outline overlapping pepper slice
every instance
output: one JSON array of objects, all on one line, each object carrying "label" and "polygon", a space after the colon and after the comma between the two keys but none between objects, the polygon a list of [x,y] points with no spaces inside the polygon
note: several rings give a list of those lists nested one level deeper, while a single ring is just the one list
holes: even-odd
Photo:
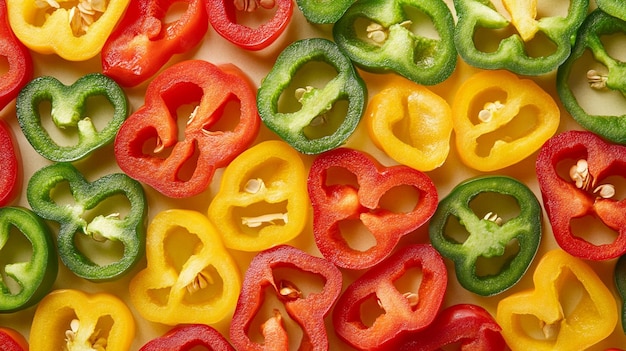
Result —
[{"label": "overlapping pepper slice", "polygon": [[[55,163],[39,170],[32,175],[27,188],[27,199],[33,211],[42,218],[58,222],[60,226],[57,237],[57,243],[59,255],[64,264],[76,275],[88,280],[96,282],[115,280],[127,273],[143,257],[145,242],[145,221],[147,214],[147,201],[141,184],[122,173],[108,174],[90,183],[71,163]],[[114,246],[109,248],[110,262],[101,263],[90,258],[89,247],[98,247],[97,242],[85,243],[81,247],[78,243],[81,234],[101,242],[109,241],[113,245],[122,244],[123,250],[120,257],[116,257]],[[67,184],[72,199],[64,199],[63,184]]]},{"label": "overlapping pepper slice", "polygon": [[[317,246],[324,257],[340,267],[350,269],[362,269],[374,266],[388,256],[395,248],[401,237],[412,232],[428,221],[435,211],[438,200],[437,191],[433,182],[426,174],[403,165],[384,167],[366,153],[354,149],[339,148],[327,152],[317,157],[311,166],[308,181],[309,198],[313,207],[313,230]],[[360,221],[376,240],[374,245],[363,250],[351,247],[342,232],[341,224],[348,221]],[[408,198],[414,190],[416,202],[408,204],[409,209],[396,211],[381,204],[381,198],[391,190],[406,188]],[[342,169],[356,177],[356,184],[335,182],[331,184],[327,182],[329,170]]]},{"label": "overlapping pepper slice", "polygon": [[[128,103],[125,93],[116,82],[100,73],[91,73],[80,78],[71,85],[65,85],[56,78],[51,76],[43,76],[36,78],[27,84],[19,93],[16,103],[16,112],[18,121],[25,137],[36,151],[42,156],[52,161],[59,162],[71,162],[84,158],[99,148],[112,142],[118,130],[128,115]],[[55,140],[42,122],[41,105],[48,101],[51,105],[50,116],[55,126],[62,132],[77,134],[78,140],[74,145]],[[87,116],[89,98],[105,98],[113,109],[112,115],[103,126],[96,127],[93,116]],[[108,110],[101,112],[94,106],[93,111],[97,114],[108,114]]]},{"label": "overlapping pepper slice", "polygon": [[610,15],[621,19],[626,21],[626,5],[623,1],[617,0],[596,0],[596,5],[597,3],[598,8]]},{"label": "overlapping pepper slice", "polygon": [[123,15],[131,0],[83,0],[73,1],[63,0],[59,1],[49,0],[34,1],[6,0],[8,8],[8,14],[11,27],[20,41],[33,51],[44,54],[57,54],[64,59],[71,61],[84,61],[92,58],[99,54],[105,42]]},{"label": "overlapping pepper slice", "polygon": [[[557,74],[557,91],[564,106],[574,119],[584,128],[601,136],[606,139],[616,143],[626,144],[626,114],[611,115],[608,111],[597,112],[590,106],[585,106],[583,100],[590,97],[594,100],[594,106],[599,106],[603,104],[611,104],[611,100],[603,100],[604,96],[616,94],[622,101],[626,92],[626,64],[620,58],[612,56],[612,52],[602,39],[617,34],[626,35],[626,22],[607,14],[600,10],[595,10],[587,18],[578,32],[572,54],[559,68]],[[586,58],[589,51],[594,56],[589,62]],[[578,89],[585,86],[589,88],[575,93],[574,88]]]},{"label": "overlapping pepper slice", "polygon": [[[0,212],[0,251],[3,257],[9,258],[9,262],[3,268],[3,272],[18,288],[12,288],[10,282],[0,278],[0,313],[13,312],[27,308],[37,303],[50,291],[57,276],[58,269],[57,256],[51,232],[45,223],[31,211],[20,207],[1,207]],[[17,239],[12,239],[12,235],[23,235],[28,241],[32,250],[30,256],[21,255],[15,252],[11,252],[11,243]]]},{"label": "overlapping pepper slice", "polygon": [[220,189],[211,202],[208,211],[209,218],[220,228],[220,233],[226,247],[244,251],[260,251],[284,243],[298,236],[304,229],[308,222],[309,199],[307,194],[306,171],[304,164],[298,152],[282,141],[270,140],[256,145],[245,151],[228,165],[222,175]]},{"label": "overlapping pepper slice", "polygon": [[[432,246],[424,244],[414,244],[403,247],[378,265],[370,269],[348,286],[338,300],[333,313],[333,324],[338,336],[354,347],[360,350],[384,350],[393,349],[393,344],[406,334],[422,330],[433,323],[442,304],[447,286],[447,271],[443,259]],[[375,318],[371,324],[365,325],[362,312],[365,304],[367,306],[368,299],[374,299],[382,310],[380,315],[369,316],[368,318]],[[419,283],[406,286],[396,286],[405,274],[409,274],[413,269],[418,270],[420,275]],[[368,314],[378,310],[371,307]]]},{"label": "overlapping pepper slice", "polygon": [[147,267],[132,278],[129,285],[131,303],[146,320],[168,325],[185,324],[211,324],[220,321],[234,310],[241,287],[241,276],[237,265],[223,245],[216,228],[205,216],[195,211],[174,209],[163,211],[157,214],[148,227],[146,247]]},{"label": "overlapping pepper slice", "polygon": [[[333,42],[323,38],[311,38],[297,41],[291,44],[281,52],[272,69],[263,80],[257,94],[257,104],[262,121],[271,130],[297,150],[306,154],[318,154],[342,145],[355,130],[364,111],[367,98],[367,88],[349,58],[345,56]],[[292,82],[297,72],[306,64],[322,62],[334,67],[336,74],[324,87],[307,86],[296,89],[295,94],[301,107],[293,113],[281,108],[278,101]],[[346,112],[340,111],[337,116],[332,113],[334,105],[347,102]],[[319,77],[309,77],[313,82]]]},{"label": "overlapping pepper slice", "polygon": [[[214,0],[206,2],[207,11],[209,16],[209,21],[216,32],[230,42],[244,49],[251,50],[260,50],[265,48],[272,44],[284,31],[290,22],[293,11],[293,0],[234,0]],[[273,11],[271,18],[267,21],[254,26],[250,26],[238,21],[238,12],[243,11],[252,12],[256,11],[260,18],[265,15],[259,13],[263,10],[268,11]]]},{"label": "overlapping pepper slice", "polygon": [[3,70],[0,78],[0,110],[4,109],[18,94],[21,89],[25,85],[32,79],[33,73],[33,64],[30,52],[15,36],[10,26],[8,18],[6,1],[0,1],[0,57],[3,57],[9,67]]},{"label": "overlapping pepper slice", "polygon": [[[539,0],[502,0],[506,13],[500,13],[492,0],[454,0],[454,5],[457,15],[457,23],[454,36],[456,48],[462,59],[473,66],[485,69],[505,69],[522,75],[541,75],[554,71],[571,53],[571,39],[586,16],[589,6],[589,0],[570,0],[566,16],[554,16],[538,17],[542,12],[538,7]],[[485,46],[493,41],[497,41],[493,47]],[[543,2],[547,6],[553,3]],[[500,38],[503,32],[506,37]]]},{"label": "overlapping pepper slice", "polygon": [[0,206],[4,206],[10,203],[15,198],[20,186],[20,169],[21,165],[18,161],[18,151],[14,142],[9,126],[2,120],[0,120],[0,164],[2,165],[0,168]]},{"label": "overlapping pepper slice", "polygon": [[[321,258],[313,256],[297,248],[286,245],[280,245],[261,252],[254,257],[245,274],[243,287],[230,326],[230,341],[237,350],[289,350],[289,335],[282,321],[283,317],[279,309],[275,309],[274,314],[262,322],[261,330],[264,340],[262,344],[254,341],[250,338],[252,324],[261,310],[269,290],[274,292],[289,316],[301,328],[302,334],[298,350],[328,350],[329,344],[324,319],[334,304],[342,289],[342,275],[338,268],[331,263]],[[305,274],[310,274],[320,278],[322,286],[319,291],[305,291],[293,281],[289,281],[277,273],[280,269],[292,269]]]},{"label": "overlapping pepper slice", "polygon": [[[420,84],[431,85],[441,83],[450,76],[456,67],[457,55],[453,38],[454,28],[454,18],[446,3],[440,0],[429,1],[409,0],[368,0],[355,2],[333,26],[333,36],[335,41],[357,65],[366,70],[374,72],[392,71]],[[414,32],[411,12],[419,12],[429,19],[436,32],[436,37]],[[366,28],[361,28],[358,23],[363,20],[370,21]]]},{"label": "overlapping pepper slice", "polygon": [[28,351],[29,347],[26,338],[14,329],[6,327],[0,327],[0,345],[2,345],[4,351]]},{"label": "overlapping pepper slice", "polygon": [[[610,181],[611,177],[623,178],[626,173],[626,146],[616,145],[608,143],[593,133],[586,131],[567,131],[548,140],[541,149],[536,160],[536,171],[544,206],[549,218],[554,237],[561,248],[576,257],[592,260],[605,260],[618,257],[626,253],[626,199],[614,198],[619,192],[615,184]],[[596,219],[595,225],[603,224],[618,235],[609,242],[596,244],[593,240],[589,241],[577,228],[574,221],[587,218]]]},{"label": "overlapping pepper slice", "polygon": [[[188,51],[200,43],[208,29],[208,18],[204,1],[198,0],[132,0],[119,25],[107,40],[102,49],[101,56],[103,73],[117,81],[120,85],[130,87],[141,84],[160,70],[172,56]],[[165,22],[169,8],[180,3],[186,4],[185,11],[177,20]]]},{"label": "overlapping pepper slice", "polygon": [[421,171],[430,171],[442,165],[447,158],[450,148],[450,139],[453,128],[451,108],[445,100],[425,87],[403,79],[390,82],[388,86],[371,98],[365,116],[365,120],[371,140],[390,157],[400,163]]},{"label": "overlapping pepper slice", "polygon": [[[260,122],[256,107],[254,90],[241,71],[234,66],[216,66],[204,60],[187,60],[174,65],[161,72],[147,87],[145,103],[124,122],[116,136],[114,152],[117,162],[121,169],[131,177],[149,185],[164,195],[173,198],[184,198],[200,194],[208,187],[216,169],[224,167],[253,142],[259,130]],[[177,111],[186,105],[195,106],[185,124],[184,137],[179,141],[179,135],[184,133],[179,130]],[[224,112],[232,104],[238,107],[237,111]]]},{"label": "overlapping pepper slice", "polygon": [[107,293],[88,293],[73,289],[60,289],[49,293],[38,305],[34,315],[30,331],[30,351],[67,350],[91,350],[126,351],[130,349],[135,336],[136,325],[132,313],[122,300],[115,296]]},{"label": "overlapping pepper slice", "polygon": [[501,169],[520,162],[538,150],[544,142],[556,133],[560,120],[560,111],[554,99],[532,80],[519,78],[513,73],[503,70],[483,71],[470,76],[459,88],[452,105],[452,113],[456,145],[461,160],[468,166],[480,171],[487,172]]},{"label": "overlapping pepper slice", "polygon": [[337,0],[330,2],[323,0],[296,0],[299,9],[307,20],[311,23],[320,24],[334,24],[356,0]]},{"label": "overlapping pepper slice", "polygon": [[175,327],[162,336],[151,340],[141,347],[138,351],[189,351],[199,347],[204,347],[211,351],[236,351],[225,338],[215,329],[207,325],[201,324],[184,324]]},{"label": "overlapping pepper slice", "polygon": [[611,292],[588,264],[559,249],[555,249],[544,254],[537,266],[533,277],[534,289],[526,290],[506,297],[498,303],[496,320],[502,329],[502,334],[511,350],[580,350],[587,349],[607,337],[613,332],[618,319],[616,302]]}]

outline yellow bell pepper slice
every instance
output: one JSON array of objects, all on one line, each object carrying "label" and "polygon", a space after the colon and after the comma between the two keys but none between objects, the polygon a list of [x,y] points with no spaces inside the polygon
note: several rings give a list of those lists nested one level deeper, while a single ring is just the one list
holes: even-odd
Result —
[{"label": "yellow bell pepper slice", "polygon": [[537,15],[537,0],[502,0],[502,3],[511,16],[511,22],[515,27],[524,41],[527,42],[533,39],[536,34],[539,30],[539,23],[536,19]]}]

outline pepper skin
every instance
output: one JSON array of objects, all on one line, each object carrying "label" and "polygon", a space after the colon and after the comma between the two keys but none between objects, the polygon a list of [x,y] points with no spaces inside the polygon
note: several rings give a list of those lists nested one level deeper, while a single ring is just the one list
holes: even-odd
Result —
[{"label": "pepper skin", "polygon": [[14,329],[6,327],[0,327],[0,343],[2,351],[28,351],[29,347],[26,338]]},{"label": "pepper skin", "polygon": [[0,76],[0,110],[4,109],[13,99],[15,99],[19,92],[33,77],[33,64],[30,52],[15,36],[11,28],[8,20],[6,0],[0,0],[0,56],[6,60],[8,67]]},{"label": "pepper skin", "polygon": [[3,167],[0,167],[0,207],[8,205],[16,196],[19,190],[21,184],[20,183],[21,166],[18,160],[18,151],[14,142],[10,128],[3,120],[0,120],[0,164]]},{"label": "pepper skin", "polygon": [[622,255],[617,261],[614,268],[614,279],[618,294],[621,299],[621,307],[620,309],[621,313],[620,315],[623,333],[626,334],[626,276],[626,255]]},{"label": "pepper skin", "polygon": [[626,21],[626,3],[620,0],[595,0],[598,7],[603,11],[610,15],[621,19]]},{"label": "pepper skin", "polygon": [[138,351],[190,351],[199,348],[206,348],[210,351],[236,351],[224,337],[215,329],[207,325],[201,324],[186,324],[174,327],[164,335],[150,341],[141,347]]},{"label": "pepper skin", "polygon": [[334,24],[356,0],[335,0],[331,2],[323,0],[296,0],[297,6],[308,22],[316,24]]},{"label": "pepper skin", "polygon": [[[512,350],[532,350],[543,351],[584,350],[604,339],[612,333],[618,321],[616,302],[611,292],[593,270],[582,260],[574,257],[559,249],[555,249],[544,254],[540,260],[533,275],[534,288],[510,295],[500,300],[497,307],[496,320],[502,329],[502,334]],[[574,305],[565,307],[561,304],[571,300],[578,302]]]}]

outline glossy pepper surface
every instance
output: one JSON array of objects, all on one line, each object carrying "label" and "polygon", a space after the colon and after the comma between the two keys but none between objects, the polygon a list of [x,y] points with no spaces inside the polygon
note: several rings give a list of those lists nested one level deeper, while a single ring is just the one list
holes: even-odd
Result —
[{"label": "glossy pepper surface", "polygon": [[[428,221],[435,211],[438,200],[437,190],[432,180],[424,173],[403,165],[384,167],[366,153],[354,149],[339,148],[320,155],[312,162],[308,179],[308,191],[313,210],[313,232],[317,246],[322,254],[330,261],[340,267],[350,269],[362,269],[374,266],[388,256],[395,248],[401,238],[415,230]],[[341,224],[359,220],[376,240],[375,245],[363,250],[351,247],[342,232]],[[407,211],[397,210],[382,203],[380,199],[390,191],[406,187],[407,196],[414,196],[415,202],[409,204]],[[327,183],[329,171],[340,168],[357,179],[355,184],[339,179],[331,184]]]},{"label": "glossy pepper surface", "polygon": [[532,80],[519,78],[514,74],[505,70],[478,72],[463,82],[456,93],[452,107],[452,115],[457,149],[462,162],[474,169],[485,172],[498,170],[518,163],[537,151],[547,139],[554,135],[560,123],[560,110],[553,98]]},{"label": "glossy pepper surface", "polygon": [[[365,350],[387,350],[406,333],[416,332],[429,326],[435,320],[444,298],[447,285],[447,271],[443,259],[432,246],[424,244],[413,244],[400,249],[378,265],[370,269],[348,286],[338,300],[333,313],[333,324],[338,336],[356,349]],[[362,313],[368,299],[375,299],[383,312],[375,317],[371,324],[365,325]],[[418,285],[413,282],[405,286],[396,286],[396,282],[413,269],[417,269],[421,275]]]},{"label": "glossy pepper surface", "polygon": [[30,336],[30,351],[67,350],[91,350],[100,348],[110,351],[129,351],[135,335],[136,326],[132,313],[122,300],[115,296],[107,293],[88,293],[73,289],[60,289],[50,292],[38,305],[33,318]]},{"label": "glossy pepper surface", "polygon": [[21,184],[20,183],[21,166],[18,160],[18,150],[14,141],[9,125],[2,120],[0,120],[0,163],[3,167],[0,167],[0,206],[8,205],[15,197]]},{"label": "glossy pepper surface", "polygon": [[168,325],[185,324],[211,324],[220,321],[234,310],[241,287],[241,277],[237,264],[223,245],[216,227],[203,215],[194,211],[173,209],[159,212],[148,226],[146,248],[147,266],[131,279],[129,287],[131,302],[141,315],[147,320]]},{"label": "glossy pepper surface", "polygon": [[[618,257],[626,253],[626,199],[616,198],[619,188],[611,181],[611,177],[623,178],[626,173],[626,146],[608,143],[593,133],[586,131],[568,131],[557,135],[546,142],[539,152],[536,162],[536,173],[545,208],[557,243],[564,250],[574,256],[590,260],[605,260]],[[617,234],[611,242],[598,244],[588,240],[575,221],[593,218],[595,227],[605,226]]]},{"label": "glossy pepper surface", "polygon": [[617,261],[615,265],[613,274],[616,288],[617,288],[617,292],[621,299],[620,316],[622,327],[624,334],[626,334],[626,275],[626,255],[622,255]]},{"label": "glossy pepper surface", "polygon": [[[358,66],[366,70],[374,72],[392,71],[419,84],[432,85],[440,83],[449,77],[456,67],[457,55],[453,38],[454,28],[454,19],[446,3],[440,0],[429,1],[407,0],[368,0],[355,2],[333,26],[333,37],[335,41]],[[437,36],[434,38],[414,33],[412,20],[408,14],[408,9],[424,14],[433,25]],[[369,24],[364,33],[360,32],[356,24],[363,19],[368,20]]]},{"label": "glossy pepper surface", "polygon": [[235,351],[225,337],[212,327],[204,324],[183,324],[175,327],[162,336],[151,340],[140,348],[139,351],[189,351],[199,347],[204,347],[211,351]]},{"label": "glossy pepper surface", "polygon": [[[594,111],[590,106],[585,107],[582,94],[593,98],[594,106],[605,104],[603,96],[616,92],[623,99],[626,92],[626,63],[614,55],[601,39],[613,35],[626,35],[626,22],[607,14],[600,10],[595,10],[587,18],[579,30],[571,56],[559,68],[557,74],[557,89],[560,99],[567,110],[576,121],[584,128],[601,136],[610,141],[621,144],[626,144],[626,114],[620,112],[612,116],[610,110],[599,113]],[[574,85],[578,87],[585,87],[589,88],[578,92],[574,92]],[[594,59],[590,61],[586,59],[588,51],[592,53]],[[581,78],[587,80],[588,84],[580,80]]]},{"label": "glossy pepper surface", "polygon": [[[250,330],[254,320],[265,316],[257,316],[261,311],[264,301],[268,299],[269,293],[273,293],[283,305],[286,313],[300,328],[303,334],[297,349],[317,351],[329,349],[329,343],[324,318],[329,312],[341,292],[342,284],[342,275],[338,268],[322,258],[316,257],[297,248],[286,245],[280,245],[260,252],[252,260],[245,274],[243,287],[230,326],[230,341],[237,350],[284,350],[288,349],[290,335],[282,322],[283,316],[279,309],[274,309],[274,313],[262,322],[260,333],[264,339],[263,345],[253,341],[250,335],[255,332]],[[321,278],[321,286],[315,286],[310,290],[304,290],[304,286],[298,286],[296,280],[290,280],[305,275],[309,275]],[[282,269],[291,269],[295,273],[286,277],[276,273]]]},{"label": "glossy pepper surface", "polygon": [[[71,162],[84,158],[102,146],[112,143],[118,130],[128,115],[128,103],[125,93],[116,82],[100,73],[90,73],[80,78],[71,85],[65,85],[56,78],[51,76],[43,76],[36,78],[27,84],[19,93],[16,103],[16,115],[22,131],[27,140],[40,155],[49,160],[57,162]],[[41,106],[45,102],[49,102],[51,106],[50,115],[55,127],[61,131],[66,130],[77,135],[78,139],[76,143],[67,145],[59,142],[52,137],[42,121]],[[106,124],[97,128],[92,117],[86,115],[90,110],[89,98],[104,98],[112,106],[113,111]],[[99,112],[94,105],[93,112]],[[109,114],[108,110],[99,113]]]},{"label": "glossy pepper surface", "polygon": [[[533,260],[541,242],[542,226],[541,206],[534,194],[527,186],[516,179],[504,176],[483,176],[467,180],[456,186],[439,204],[430,222],[429,231],[431,244],[444,256],[454,261],[456,277],[464,288],[479,295],[488,296],[500,293],[517,283],[526,272]],[[489,259],[506,258],[506,264],[494,273],[480,273],[478,260]],[[503,198],[495,197],[490,201],[491,210],[473,209],[472,202],[482,196],[488,196],[495,193]],[[507,247],[512,242],[516,242],[516,255],[507,258]],[[515,210],[507,210],[506,199],[515,202]],[[461,225],[457,228],[450,226],[451,220],[456,220]],[[457,237],[464,234],[468,236],[462,241]],[[506,210],[508,216],[495,212]]]},{"label": "glossy pepper surface", "polygon": [[[116,137],[114,150],[117,163],[123,171],[133,178],[147,184],[166,196],[174,198],[184,198],[200,194],[206,189],[212,179],[216,169],[224,167],[251,144],[256,137],[260,126],[255,100],[254,90],[242,72],[234,66],[216,66],[204,60],[186,60],[169,67],[160,73],[147,87],[145,103],[124,122]],[[195,105],[183,130],[179,132],[177,122],[177,110],[186,105]],[[224,112],[230,105],[239,107],[237,112]],[[233,128],[222,130],[215,126],[218,122]]]},{"label": "glossy pepper surface", "polygon": [[[60,225],[56,241],[60,258],[73,273],[85,279],[96,282],[115,280],[127,273],[143,257],[145,242],[145,222],[147,215],[147,201],[140,183],[121,173],[108,174],[92,182],[88,181],[71,163],[54,163],[35,172],[29,181],[27,189],[27,200],[34,212],[42,218],[56,222]],[[82,235],[101,242],[107,241],[124,246],[121,257],[110,262],[101,264],[91,259],[87,249],[77,244]],[[62,184],[68,184],[71,198],[65,199]],[[92,242],[90,246],[95,247],[96,242]]]},{"label": "glossy pepper surface", "polygon": [[220,188],[209,205],[208,214],[213,223],[219,226],[225,246],[232,249],[247,251],[260,251],[284,243],[298,236],[307,226],[309,215],[309,203],[306,180],[306,170],[299,153],[284,142],[275,140],[260,143],[243,152],[228,165],[222,174]]},{"label": "glossy pepper surface", "polygon": [[296,0],[297,6],[307,20],[312,23],[319,24],[328,24],[335,23],[356,0],[337,0],[330,2],[323,0]]},{"label": "glossy pepper surface", "polygon": [[69,6],[62,6],[55,1],[35,1],[7,0],[8,14],[11,27],[20,41],[33,51],[43,54],[51,54],[55,53],[67,61],[86,61],[99,54],[105,42],[124,13],[131,0],[86,1],[93,11],[73,3]]},{"label": "glossy pepper surface", "polygon": [[[320,38],[297,40],[282,51],[268,74],[262,81],[257,94],[257,103],[260,116],[264,124],[281,138],[297,150],[305,154],[318,154],[342,145],[355,130],[364,111],[367,98],[367,90],[364,82],[358,74],[349,58],[344,55],[332,41]],[[291,113],[279,105],[279,99],[287,90],[297,72],[307,64],[316,62],[326,63],[335,69],[336,75],[323,87],[307,86],[298,88],[294,94],[298,96],[299,109]],[[334,106],[341,102],[347,103],[346,111],[340,111],[334,115]]]},{"label": "glossy pepper surface", "polygon": [[534,288],[516,293],[500,300],[497,307],[496,320],[502,329],[502,334],[511,350],[579,350],[591,347],[612,333],[617,323],[617,308],[615,300],[611,292],[590,266],[580,259],[574,257],[559,249],[555,249],[544,254],[539,261],[533,276]]},{"label": "glossy pepper surface", "polygon": [[0,1],[0,57],[3,57],[8,67],[2,71],[0,82],[0,111],[18,96],[20,89],[32,79],[33,73],[33,64],[30,52],[15,36],[8,20],[6,1]]},{"label": "glossy pepper surface", "polygon": [[0,327],[0,345],[2,345],[2,351],[29,351],[28,342],[24,336],[14,329],[6,327]]},{"label": "glossy pepper surface", "polygon": [[[160,70],[169,60],[173,55],[187,52],[200,43],[208,30],[208,18],[204,1],[198,0],[132,0],[119,24],[109,37],[102,49],[101,56],[103,73],[112,78],[122,86],[131,87],[141,84]],[[185,10],[175,21],[166,21],[167,12],[173,5],[182,3],[186,4]]]},{"label": "glossy pepper surface", "polygon": [[[524,1],[516,0],[502,0],[506,13],[500,13],[492,0],[454,0],[454,5],[457,15],[457,23],[454,36],[456,47],[462,59],[473,66],[485,69],[505,69],[518,74],[527,75],[539,75],[546,74],[556,69],[571,54],[571,39],[586,16],[589,6],[589,0],[571,0],[565,16],[558,15],[542,17],[537,0]],[[513,28],[513,33],[503,38],[501,33],[508,28]]]},{"label": "glossy pepper surface", "polygon": [[[19,207],[1,207],[0,212],[0,251],[4,257],[10,258],[9,263],[4,266],[3,271],[11,280],[19,286],[18,292],[11,289],[6,280],[0,278],[0,312],[5,313],[19,311],[37,303],[51,290],[58,273],[57,257],[51,232],[45,223],[30,210]],[[32,252],[30,257],[11,252],[10,242],[15,242],[15,239],[11,240],[13,235],[23,235],[29,242]]]}]

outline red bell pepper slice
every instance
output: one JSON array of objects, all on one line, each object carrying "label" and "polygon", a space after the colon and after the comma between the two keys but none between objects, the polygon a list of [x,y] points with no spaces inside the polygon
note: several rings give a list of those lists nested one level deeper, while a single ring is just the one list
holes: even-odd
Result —
[{"label": "red bell pepper slice", "polygon": [[[261,327],[265,339],[263,344],[254,342],[250,336],[251,325],[266,298],[265,294],[267,289],[274,290],[279,300],[284,306],[287,313],[302,329],[302,338],[298,350],[328,350],[329,344],[324,320],[340,293],[342,286],[342,276],[339,269],[326,260],[311,255],[297,248],[284,244],[261,252],[255,256],[247,269],[239,299],[231,322],[230,333],[231,342],[237,350],[288,350],[289,337],[281,321],[282,317],[279,311],[275,310],[273,317],[269,317]],[[289,268],[322,277],[323,285],[321,291],[305,292],[293,283],[281,278],[274,273],[281,268]]]},{"label": "red bell pepper slice", "polygon": [[[239,1],[242,5],[237,5],[238,1],[228,0],[212,0],[206,2],[209,20],[215,31],[230,42],[246,50],[260,50],[265,48],[274,42],[283,32],[290,22],[293,12],[293,0],[247,0]],[[251,11],[260,7],[269,7],[274,13],[272,17],[267,21],[254,28],[237,22],[237,11]],[[273,11],[273,7],[278,7],[274,10]],[[240,6],[244,7],[239,9]]]},{"label": "red bell pepper slice", "polygon": [[180,325],[172,329],[162,336],[148,342],[138,351],[188,351],[194,349],[194,347],[202,347],[208,349],[208,351],[235,351],[225,337],[212,327],[202,324],[188,324],[184,325]]},{"label": "red bell pepper slice", "polygon": [[[382,262],[369,270],[347,287],[338,300],[333,313],[333,324],[339,337],[354,347],[361,350],[382,350],[393,349],[391,345],[405,333],[419,331],[429,326],[435,319],[443,302],[447,285],[447,270],[442,257],[432,246],[425,244],[415,244],[404,247]],[[418,287],[410,286],[404,292],[405,287],[395,285],[412,267],[420,270],[422,276]],[[365,322],[362,313],[368,300],[374,298],[382,310],[369,327]]]},{"label": "red bell pepper slice", "polygon": [[[591,260],[605,260],[615,258],[626,253],[626,199],[615,199],[616,188],[606,179],[612,176],[624,178],[626,171],[626,146],[608,143],[592,132],[584,131],[567,131],[548,140],[541,148],[536,161],[536,173],[545,208],[557,243],[565,251],[576,257]],[[597,245],[574,233],[572,221],[586,216],[592,216],[617,233],[616,238],[610,243]],[[558,171],[571,164],[569,171]]]},{"label": "red bell pepper slice", "polygon": [[[103,73],[110,77],[123,86],[130,87],[138,85],[157,73],[173,55],[187,52],[200,43],[208,29],[208,19],[204,1],[200,0],[132,0],[129,5],[124,16],[117,27],[111,34],[102,49],[101,56]],[[172,5],[185,2],[186,8],[177,20],[169,22],[165,22],[168,11]]]},{"label": "red bell pepper slice", "polygon": [[[148,86],[146,91],[145,104],[129,117],[122,125],[115,140],[114,151],[119,167],[130,177],[147,184],[166,196],[174,198],[184,198],[200,194],[208,187],[216,169],[224,167],[253,142],[260,128],[260,119],[256,106],[255,91],[241,71],[231,65],[218,67],[204,60],[187,60],[174,65],[161,72]],[[177,109],[189,104],[196,105],[185,124],[184,137],[178,140]],[[239,105],[239,116],[234,113],[224,114],[225,110],[232,102]],[[222,130],[215,125],[221,121],[226,128]]]},{"label": "red bell pepper slice", "polygon": [[9,126],[2,120],[0,120],[0,203],[0,207],[4,206],[11,202],[15,196],[19,187],[20,180],[19,173],[19,165],[17,155],[17,150],[14,143]]},{"label": "red bell pepper slice", "polygon": [[[403,165],[384,167],[368,154],[349,148],[338,148],[322,154],[315,159],[310,169],[308,180],[308,190],[313,209],[313,230],[317,246],[325,258],[342,268],[353,269],[363,269],[371,267],[383,260],[390,254],[402,237],[423,225],[434,214],[438,201],[438,195],[434,183],[425,173]],[[408,212],[397,212],[381,207],[380,199],[390,190],[403,186],[410,186],[418,192],[415,206]],[[376,244],[364,250],[352,248],[341,233],[340,222],[358,219],[370,232],[376,240]],[[334,168],[342,168],[355,176],[358,184],[327,184],[328,172]]]},{"label": "red bell pepper slice", "polygon": [[28,343],[25,337],[15,330],[11,328],[5,327],[0,327],[0,350],[5,351],[28,351],[29,347]]},{"label": "red bell pepper slice", "polygon": [[21,88],[27,84],[33,78],[33,65],[30,53],[26,47],[17,39],[12,30],[8,21],[6,1],[0,1],[0,56],[5,57],[8,63],[8,70],[0,76],[0,110],[4,109],[18,94]]}]

